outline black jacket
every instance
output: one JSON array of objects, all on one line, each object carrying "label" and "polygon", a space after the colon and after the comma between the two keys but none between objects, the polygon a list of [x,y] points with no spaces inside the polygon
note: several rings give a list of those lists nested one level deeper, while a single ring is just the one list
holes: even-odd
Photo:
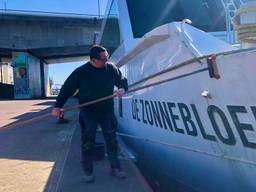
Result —
[{"label": "black jacket", "polygon": [[[103,97],[113,94],[114,86],[116,86],[119,88],[124,88],[126,91],[128,88],[127,79],[123,77],[119,69],[114,65],[109,63],[108,62],[104,68],[97,68],[91,65],[89,61],[87,63],[73,71],[69,77],[68,77],[64,83],[56,100],[55,108],[56,107],[62,108],[65,103],[70,96],[73,96],[77,89],[79,91],[78,94],[79,103],[81,104]],[[109,99],[89,106],[84,107],[83,109],[99,112],[113,111],[113,99]]]}]

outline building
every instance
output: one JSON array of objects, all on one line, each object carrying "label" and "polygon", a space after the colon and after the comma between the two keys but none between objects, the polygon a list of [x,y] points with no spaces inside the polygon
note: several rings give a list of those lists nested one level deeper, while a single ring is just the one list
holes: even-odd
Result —
[{"label": "building", "polygon": [[13,68],[10,61],[5,61],[3,58],[0,63],[0,83],[4,84],[8,84],[12,85],[14,84],[13,75]]}]

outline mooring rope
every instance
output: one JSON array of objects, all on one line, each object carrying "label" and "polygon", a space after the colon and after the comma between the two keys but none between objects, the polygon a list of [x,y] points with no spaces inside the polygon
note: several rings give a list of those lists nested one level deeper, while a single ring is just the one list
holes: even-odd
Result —
[{"label": "mooring rope", "polygon": [[[75,110],[80,108],[83,107],[97,103],[108,99],[114,98],[117,95],[114,94],[104,97],[88,102],[81,104],[76,105],[74,106],[63,109],[60,111],[66,112]],[[31,118],[32,119],[22,121],[8,125],[1,127],[2,128],[14,128],[14,127],[26,125],[36,121],[38,121],[47,117],[48,117],[52,116],[50,111],[50,113],[48,113],[38,116]]]},{"label": "mooring rope", "polygon": [[[185,73],[187,74],[180,75],[176,77],[167,78],[162,80],[145,85],[138,87],[132,88],[125,92],[125,94],[131,93],[154,86],[165,83],[169,81],[175,80],[186,76],[194,74],[200,72],[208,70],[207,66],[206,68],[204,68],[195,72]],[[66,112],[71,111],[87,106],[116,97],[116,93],[109,95],[92,101],[81,104],[78,104],[74,106],[68,108],[62,109],[62,112]],[[11,128],[19,126],[23,126],[42,119],[52,116],[51,113],[47,113],[36,117],[31,118],[31,119],[18,122],[7,125],[0,128]],[[203,56],[205,57],[197,58],[197,60],[193,59],[184,62],[177,66],[172,67],[158,74],[159,75],[166,73],[170,71],[188,64],[190,64],[200,59],[200,60],[209,57],[207,56]],[[149,78],[153,78],[156,76],[153,76]]]},{"label": "mooring rope", "polygon": [[[131,89],[124,93],[126,94],[138,91],[144,89],[161,84],[165,83],[169,81],[178,79],[195,73],[196,72],[192,72],[190,73],[184,74],[177,77],[175,77],[169,78],[146,85]],[[74,106],[63,109],[60,111],[65,112],[74,111],[74,110],[87,106],[103,101],[116,97],[116,94],[112,94],[105,97],[100,98],[92,101],[81,104],[74,105]],[[31,123],[51,116],[51,113],[47,113],[36,117],[30,118],[32,119],[22,121],[8,125],[1,127],[4,128],[13,128],[19,126],[23,126]],[[196,73],[207,70],[209,68],[204,68],[198,71]]]},{"label": "mooring rope", "polygon": [[[131,93],[134,92],[164,83],[191,75],[200,72],[205,71],[209,69],[210,68],[206,67],[199,70],[184,74],[174,77],[167,78],[162,80],[145,85],[138,87],[134,87],[137,85],[142,83],[143,82],[141,81],[132,85],[130,86],[136,88],[132,88],[125,92],[125,94]],[[68,108],[62,109],[62,112],[66,112],[71,111],[87,106],[116,97],[116,95],[112,94],[92,101],[81,104],[76,105]],[[14,127],[26,125],[39,120],[52,116],[50,112],[45,114],[31,118],[32,119],[17,122],[12,124],[1,127],[2,128],[12,128]],[[167,73],[180,67],[183,67],[184,65],[191,64],[200,60],[208,58],[208,57],[212,55],[208,55],[197,58],[194,58],[190,60],[184,62],[176,66],[174,66],[165,70],[160,73],[156,74],[161,75],[165,73]],[[229,52],[221,52],[216,54],[216,56],[230,54],[236,53],[236,51],[231,51]],[[148,80],[157,76],[153,75],[146,78],[143,81]],[[252,49],[248,49],[248,51],[250,50]]]}]

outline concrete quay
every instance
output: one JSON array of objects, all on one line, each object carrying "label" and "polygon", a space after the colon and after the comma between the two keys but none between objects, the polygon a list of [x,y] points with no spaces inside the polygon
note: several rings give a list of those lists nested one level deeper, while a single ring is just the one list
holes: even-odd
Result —
[{"label": "concrete quay", "polygon": [[[94,184],[88,184],[84,181],[82,169],[80,163],[80,131],[78,123],[78,111],[73,111],[65,114],[65,117],[70,121],[65,124],[57,124],[57,120],[52,117],[45,118],[44,120],[32,123],[24,126],[8,128],[3,128],[3,126],[32,118],[42,114],[49,113],[55,100],[26,100],[0,101],[0,192],[39,192],[43,191],[50,192],[80,192],[85,191],[98,192],[102,191],[107,192],[142,192],[151,191],[149,186],[134,164],[129,160],[125,154],[125,148],[121,145],[121,163],[123,168],[127,173],[128,177],[124,180],[119,180],[109,175],[109,164],[106,159],[95,162],[95,171],[94,173],[96,180]],[[97,136],[97,141],[103,140],[100,131]],[[76,101],[71,99],[68,103],[68,105],[76,104]]]}]

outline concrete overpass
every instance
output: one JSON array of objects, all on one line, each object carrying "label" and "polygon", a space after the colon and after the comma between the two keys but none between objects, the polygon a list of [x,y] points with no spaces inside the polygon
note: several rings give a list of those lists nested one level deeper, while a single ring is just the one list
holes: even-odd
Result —
[{"label": "concrete overpass", "polygon": [[90,47],[96,42],[97,35],[101,27],[102,19],[96,16],[76,14],[64,14],[45,12],[23,12],[12,10],[0,10],[0,63],[9,59],[14,67],[14,94],[15,98],[35,98],[47,95],[49,82],[47,77],[48,75],[48,65],[45,64],[68,62],[85,59],[89,52]]},{"label": "concrete overpass", "polygon": [[13,51],[24,51],[29,53],[40,59],[42,59],[47,63],[65,62],[67,58],[74,58],[88,55],[89,48],[96,40],[96,32],[100,31],[102,20],[95,16],[76,14],[61,14],[45,12],[21,12],[11,10],[13,11],[0,11],[0,57],[11,57]]}]

